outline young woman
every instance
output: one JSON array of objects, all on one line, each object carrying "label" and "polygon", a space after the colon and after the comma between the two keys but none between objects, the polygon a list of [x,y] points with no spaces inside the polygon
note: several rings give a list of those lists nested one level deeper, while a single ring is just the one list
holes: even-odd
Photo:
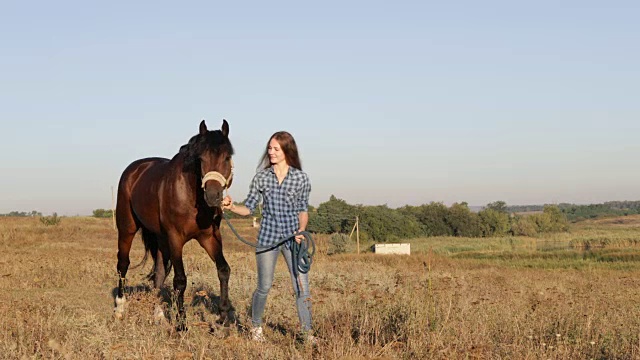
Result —
[{"label": "young woman", "polygon": [[[257,244],[263,248],[256,251],[257,275],[257,287],[253,294],[252,303],[252,338],[257,341],[264,341],[262,326],[262,319],[268,293],[272,285],[277,258],[280,253],[284,256],[289,270],[296,298],[296,306],[304,337],[307,342],[316,343],[316,338],[312,335],[311,308],[308,274],[299,273],[292,265],[292,254],[289,242],[270,248],[264,248],[275,244],[286,237],[306,229],[308,218],[308,204],[311,187],[308,176],[302,169],[295,140],[289,132],[281,131],[273,134],[269,140],[259,166],[260,170],[252,180],[245,205],[234,205],[231,197],[226,197],[222,208],[243,216],[252,215],[261,198],[263,202],[262,216]],[[294,238],[299,244],[303,238],[301,234]]]}]

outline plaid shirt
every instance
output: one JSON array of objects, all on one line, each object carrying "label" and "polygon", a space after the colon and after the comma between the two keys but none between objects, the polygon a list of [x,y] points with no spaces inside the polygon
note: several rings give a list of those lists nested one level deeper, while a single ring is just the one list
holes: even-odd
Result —
[{"label": "plaid shirt", "polygon": [[311,190],[310,182],[307,173],[290,166],[284,181],[279,185],[274,169],[272,167],[259,171],[253,178],[245,205],[253,214],[261,198],[263,202],[262,217],[257,243],[261,246],[268,246],[276,243],[286,236],[293,235],[299,228],[299,213],[308,211],[309,194]]}]

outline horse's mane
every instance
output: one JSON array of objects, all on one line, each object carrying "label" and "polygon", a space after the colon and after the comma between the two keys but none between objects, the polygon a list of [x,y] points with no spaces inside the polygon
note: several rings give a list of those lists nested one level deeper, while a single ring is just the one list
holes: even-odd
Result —
[{"label": "horse's mane", "polygon": [[198,161],[200,155],[206,151],[210,151],[214,153],[226,152],[230,155],[234,155],[234,150],[228,137],[224,136],[220,130],[213,131],[207,131],[206,133],[193,136],[188,143],[180,147],[178,155],[184,155],[183,166],[183,170],[188,171],[193,170]]}]

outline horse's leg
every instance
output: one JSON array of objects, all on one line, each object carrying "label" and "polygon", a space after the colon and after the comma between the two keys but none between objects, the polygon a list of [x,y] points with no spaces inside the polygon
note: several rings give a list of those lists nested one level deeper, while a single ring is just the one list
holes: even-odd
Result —
[{"label": "horse's leg", "polygon": [[134,226],[128,227],[119,227],[118,232],[118,258],[117,269],[119,276],[118,290],[115,303],[114,315],[118,318],[122,318],[124,314],[124,305],[126,301],[125,294],[125,290],[126,276],[130,262],[129,254],[137,228],[134,222]]},{"label": "horse's leg", "polygon": [[177,325],[176,327],[177,331],[187,331],[186,320],[186,313],[184,307],[184,293],[186,289],[187,280],[182,257],[183,248],[185,240],[181,236],[173,234],[168,237],[168,244],[170,249],[171,259],[174,269],[174,276],[173,285],[177,300],[177,306],[178,312],[176,317],[177,321]]},{"label": "horse's leg", "polygon": [[[159,247],[156,254],[155,259],[154,284],[154,288],[161,289],[165,281],[167,275],[170,270],[169,254],[168,250],[163,248],[162,243],[159,243]],[[165,320],[165,315],[161,305],[156,305],[154,312],[154,318],[156,322],[161,322]]]},{"label": "horse's leg", "polygon": [[155,284],[156,274],[156,266],[158,262],[158,236],[154,233],[143,226],[141,229],[141,237],[143,241],[146,251],[144,263],[146,262],[146,257],[149,253],[153,260],[153,267],[146,278]]},{"label": "horse's leg", "polygon": [[217,323],[223,323],[228,326],[229,312],[231,308],[229,299],[228,288],[228,284],[231,270],[225,258],[224,258],[220,231],[219,228],[214,226],[213,236],[205,236],[198,239],[198,241],[210,257],[216,264],[218,276],[220,284],[220,317]]},{"label": "horse's leg", "polygon": [[168,251],[162,249],[158,249],[156,254],[156,258],[154,279],[154,288],[160,289],[164,283],[167,275],[170,269],[169,263],[170,259]]},{"label": "horse's leg", "polygon": [[[153,287],[156,289],[160,289],[164,283],[169,269],[169,252],[166,248],[166,238],[159,236],[143,227],[142,230],[142,238],[148,251],[153,259],[153,268],[147,277],[147,278],[153,282]],[[165,320],[164,311],[162,308],[161,304],[157,304],[153,312],[153,316],[157,324]]]}]

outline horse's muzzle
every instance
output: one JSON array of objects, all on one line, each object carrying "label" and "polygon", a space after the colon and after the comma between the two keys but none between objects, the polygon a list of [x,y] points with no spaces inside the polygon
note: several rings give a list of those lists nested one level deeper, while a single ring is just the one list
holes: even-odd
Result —
[{"label": "horse's muzzle", "polygon": [[206,202],[209,207],[221,207],[223,198],[223,194],[222,190],[216,190],[213,185],[209,189],[205,188],[204,195],[205,202]]}]

